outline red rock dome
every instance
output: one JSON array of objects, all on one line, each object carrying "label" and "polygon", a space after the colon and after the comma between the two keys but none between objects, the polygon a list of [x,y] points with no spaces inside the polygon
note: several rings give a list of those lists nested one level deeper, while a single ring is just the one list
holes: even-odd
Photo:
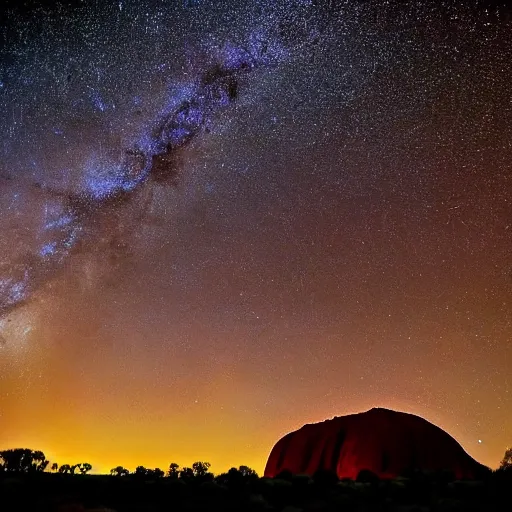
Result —
[{"label": "red rock dome", "polygon": [[364,469],[370,470],[381,478],[393,478],[410,469],[429,470],[452,470],[457,478],[477,479],[487,468],[467,454],[458,442],[442,429],[416,415],[379,408],[375,408],[366,412],[339,417],[319,423],[306,425],[280,439],[271,451],[264,473],[265,477],[274,477],[285,469],[295,474],[307,474],[312,475],[318,470],[330,470],[336,472],[339,478],[356,478],[359,472]]}]

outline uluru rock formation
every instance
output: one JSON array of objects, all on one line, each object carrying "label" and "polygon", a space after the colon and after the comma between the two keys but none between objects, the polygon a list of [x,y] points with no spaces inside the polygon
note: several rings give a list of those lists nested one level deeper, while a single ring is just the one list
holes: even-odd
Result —
[{"label": "uluru rock formation", "polygon": [[452,470],[456,478],[478,479],[488,469],[467,454],[459,443],[441,428],[416,415],[380,408],[375,408],[366,412],[338,417],[319,423],[306,425],[280,439],[271,451],[264,473],[265,477],[274,477],[286,469],[294,474],[307,474],[312,475],[318,470],[329,470],[335,472],[339,478],[350,478],[355,479],[362,469],[370,470],[381,478],[394,478],[409,470],[426,470],[431,471]]}]

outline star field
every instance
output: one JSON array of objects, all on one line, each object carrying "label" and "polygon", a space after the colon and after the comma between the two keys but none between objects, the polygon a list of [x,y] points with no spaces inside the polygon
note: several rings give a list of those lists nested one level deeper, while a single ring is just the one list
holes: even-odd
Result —
[{"label": "star field", "polygon": [[117,465],[164,466],[208,459],[215,473],[245,463],[261,472],[271,447],[281,435],[306,423],[377,406],[417,413],[447,430],[478,460],[495,468],[512,438],[512,312],[512,189],[511,16],[500,3],[356,2],[329,1],[225,2],[122,1],[7,6],[0,25],[0,340],[0,436],[5,447],[31,446],[60,461],[88,459],[99,472]]}]

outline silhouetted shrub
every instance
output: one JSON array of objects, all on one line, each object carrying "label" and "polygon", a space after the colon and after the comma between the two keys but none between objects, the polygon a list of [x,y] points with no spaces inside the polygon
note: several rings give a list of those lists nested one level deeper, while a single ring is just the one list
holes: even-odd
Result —
[{"label": "silhouetted shrub", "polygon": [[332,487],[337,484],[339,480],[336,472],[328,469],[318,469],[314,474],[312,478],[315,485],[323,487]]},{"label": "silhouetted shrub", "polygon": [[376,474],[370,470],[366,469],[361,469],[356,477],[356,481],[359,482],[364,483],[368,483],[374,485],[378,484],[380,480],[377,474]]},{"label": "silhouetted shrub", "polygon": [[291,482],[293,475],[291,471],[287,470],[284,470],[280,472],[274,477],[277,480],[283,480]]},{"label": "silhouetted shrub", "polygon": [[[0,512],[63,512],[61,506],[73,511],[88,512],[92,509],[104,507],[120,512],[202,512],[219,509],[225,512],[278,512],[298,510],[305,512],[385,512],[409,511],[462,512],[504,512],[510,508],[510,490],[512,486],[512,471],[504,469],[493,472],[490,477],[482,481],[463,480],[447,482],[453,475],[448,472],[413,471],[409,479],[401,477],[390,480],[378,480],[372,472],[361,473],[356,481],[334,478],[333,472],[316,473],[314,480],[307,475],[294,475],[287,471],[275,478],[259,478],[247,467],[234,468],[212,481],[202,481],[211,473],[195,474],[192,468],[184,473],[185,478],[162,478],[160,472],[140,467],[132,473],[121,478],[104,475],[84,475],[67,473],[35,472],[0,472]],[[112,472],[116,475],[125,475],[125,469],[119,466]]]},{"label": "silhouetted shrub", "polygon": [[[269,500],[269,501],[275,508],[280,509],[284,508],[286,505],[293,504],[294,500],[295,494],[291,480],[291,476],[287,479],[283,479],[276,476],[273,480],[272,486],[270,487],[270,491],[266,496]],[[283,476],[287,476],[286,474]]]},{"label": "silhouetted shrub", "polygon": [[214,478],[216,482],[229,488],[233,490],[236,489],[241,489],[254,482],[258,480],[258,476],[256,472],[250,468],[246,466],[240,466],[238,469],[233,467],[229,469],[227,473],[221,474]]},{"label": "silhouetted shrub", "polygon": [[309,486],[313,481],[309,475],[305,474],[300,474],[296,475],[292,475],[292,484],[296,487],[300,488]]}]

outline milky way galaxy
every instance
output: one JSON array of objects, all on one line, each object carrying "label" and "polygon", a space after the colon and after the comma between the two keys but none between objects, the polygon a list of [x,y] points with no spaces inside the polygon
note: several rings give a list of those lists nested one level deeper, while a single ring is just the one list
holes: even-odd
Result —
[{"label": "milky way galaxy", "polygon": [[305,423],[377,407],[395,408],[420,415],[449,431],[478,461],[495,466],[512,438],[512,315],[511,311],[512,197],[511,15],[501,2],[389,2],[325,0],[227,1],[67,1],[6,3],[0,18],[0,445],[38,448],[62,463],[88,459],[99,472],[119,464],[153,466],[209,460],[215,473],[243,463],[261,470],[275,439]]},{"label": "milky way galaxy", "polygon": [[[5,314],[31,298],[32,293],[61,267],[87,235],[89,224],[94,223],[101,212],[125,201],[150,178],[157,174],[172,182],[178,164],[173,162],[174,153],[186,146],[209,124],[216,109],[226,106],[237,99],[239,75],[261,65],[269,65],[285,53],[261,26],[250,32],[242,44],[237,45],[227,40],[212,43],[204,49],[203,69],[179,73],[170,68],[173,58],[168,49],[159,52],[156,68],[149,71],[147,82],[153,81],[157,72],[161,90],[167,93],[160,110],[144,112],[142,93],[150,94],[137,79],[124,88],[134,70],[125,62],[119,77],[116,67],[114,48],[124,42],[133,26],[123,26],[123,17],[135,22],[142,16],[142,29],[154,31],[145,45],[158,47],[167,34],[159,26],[169,14],[159,10],[154,14],[127,13],[124,4],[119,2],[116,20],[120,27],[113,42],[108,35],[112,21],[98,22],[101,10],[98,6],[89,23],[95,37],[89,45],[92,58],[86,62],[89,74],[76,85],[71,63],[82,67],[87,56],[77,56],[84,48],[75,42],[50,36],[43,71],[38,60],[4,70],[5,108],[13,113],[5,117],[3,129],[5,170],[2,203],[5,239],[14,255],[7,248],[0,285],[0,314]],[[26,225],[22,225],[23,235],[19,234],[18,220],[25,210],[37,217],[26,242]],[[29,99],[30,90],[47,85],[51,89],[45,101],[35,94]],[[82,139],[84,128],[91,136],[86,146],[72,137]],[[37,39],[24,51],[32,53],[41,42]],[[49,56],[52,43],[60,46],[55,55]],[[63,59],[62,53],[67,42],[70,54]],[[139,93],[127,99],[129,88]],[[92,35],[87,30],[80,32],[86,39]],[[81,20],[80,13],[75,15],[77,25]],[[165,163],[158,163],[161,156],[167,157]],[[93,126],[92,134],[86,126],[90,122]],[[68,32],[63,35],[69,38],[75,33]],[[138,114],[143,120],[132,121]],[[45,78],[53,83],[41,84]],[[44,35],[52,32],[46,26]],[[123,48],[129,58],[133,55]],[[23,239],[13,245],[13,240]],[[25,126],[34,123],[34,128]]]}]

